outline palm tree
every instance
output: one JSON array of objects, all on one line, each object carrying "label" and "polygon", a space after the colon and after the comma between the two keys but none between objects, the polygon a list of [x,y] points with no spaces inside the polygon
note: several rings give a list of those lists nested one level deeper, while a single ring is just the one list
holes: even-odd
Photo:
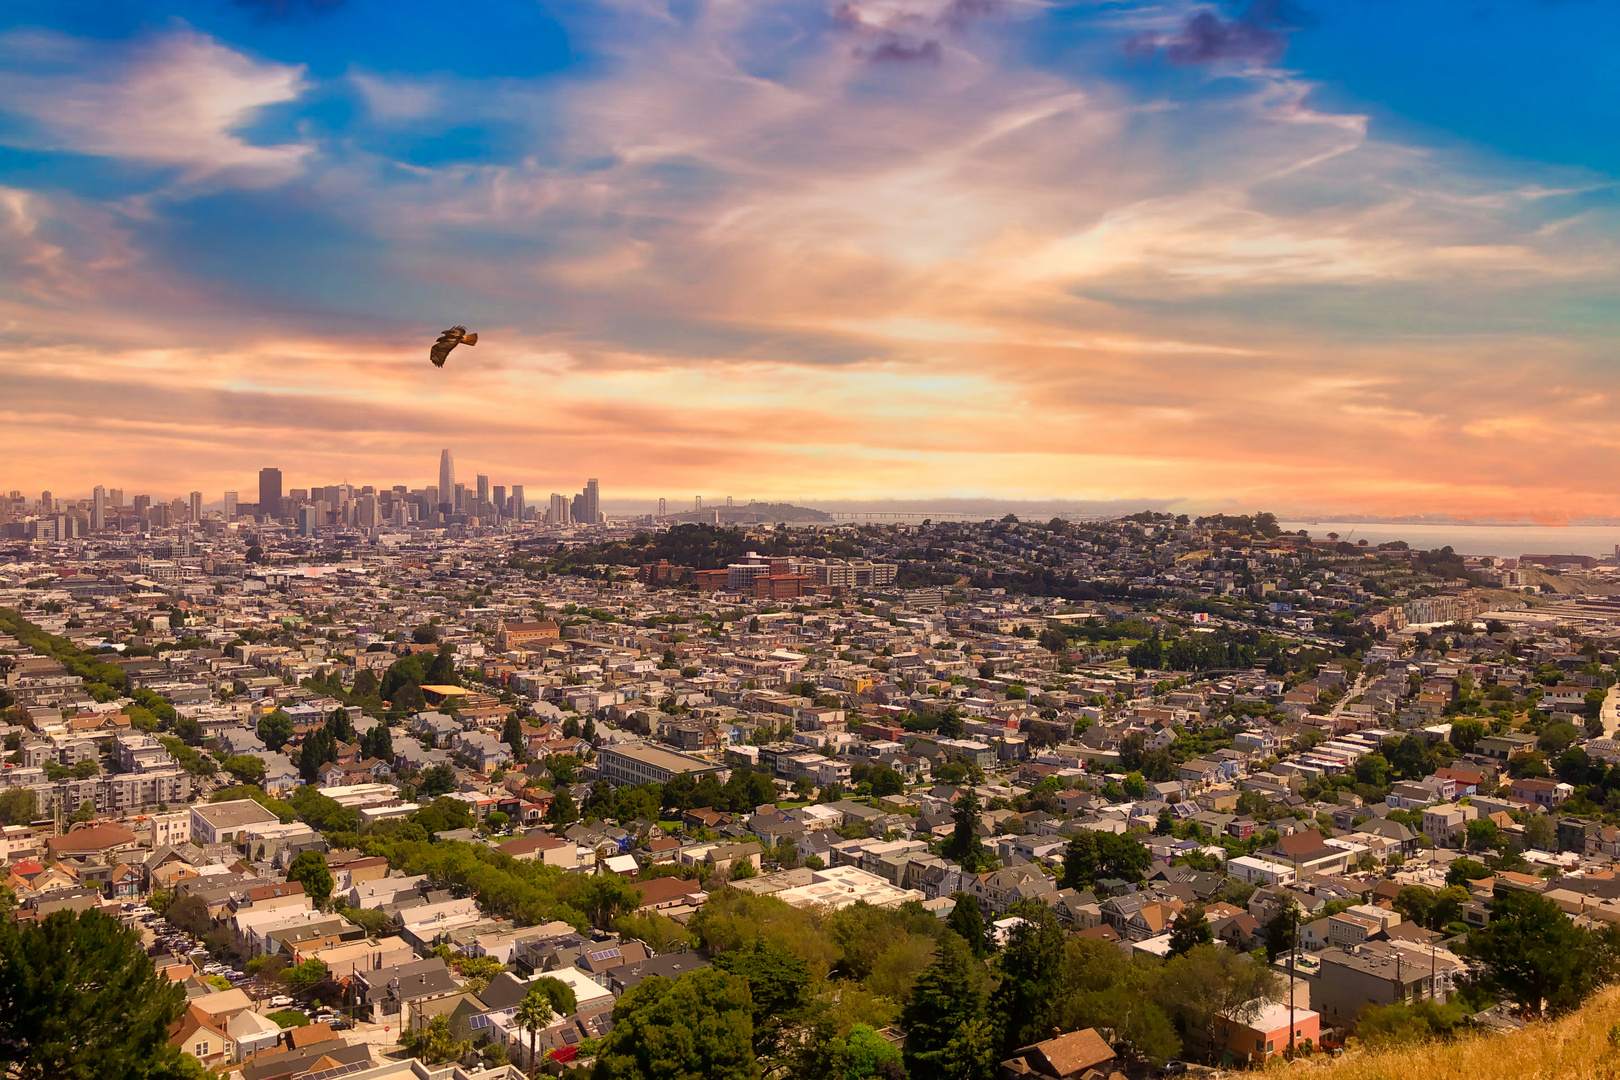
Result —
[{"label": "palm tree", "polygon": [[520,1029],[528,1031],[529,1037],[529,1070],[532,1076],[536,1068],[536,1051],[537,1031],[549,1025],[554,1015],[549,998],[537,988],[532,988],[515,1011],[515,1019]]},{"label": "palm tree", "polygon": [[537,1067],[536,1054],[537,1031],[550,1025],[554,1018],[569,1015],[577,1011],[577,1002],[572,988],[554,977],[542,977],[535,980],[524,999],[517,1008],[514,1018],[520,1028],[529,1032],[530,1041],[529,1068],[532,1075]]}]

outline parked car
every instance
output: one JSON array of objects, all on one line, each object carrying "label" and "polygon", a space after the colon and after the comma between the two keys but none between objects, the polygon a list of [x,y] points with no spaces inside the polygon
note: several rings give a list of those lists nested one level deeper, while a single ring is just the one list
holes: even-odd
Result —
[{"label": "parked car", "polygon": [[279,1008],[290,1007],[293,1003],[293,999],[285,995],[279,995],[269,999],[268,1003],[270,1007]]}]

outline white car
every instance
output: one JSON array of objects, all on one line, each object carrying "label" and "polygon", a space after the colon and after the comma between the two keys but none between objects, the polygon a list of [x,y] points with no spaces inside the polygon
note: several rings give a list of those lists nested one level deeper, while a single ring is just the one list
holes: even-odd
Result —
[{"label": "white car", "polygon": [[279,995],[269,999],[268,1005],[274,1008],[282,1008],[291,1006],[293,1003],[293,998],[283,995]]}]

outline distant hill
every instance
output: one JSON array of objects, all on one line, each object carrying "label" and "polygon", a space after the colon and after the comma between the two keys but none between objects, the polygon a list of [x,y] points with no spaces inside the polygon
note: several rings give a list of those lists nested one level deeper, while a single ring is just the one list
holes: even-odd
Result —
[{"label": "distant hill", "polygon": [[1287,1075],[1305,1080],[1514,1080],[1582,1080],[1620,1075],[1620,1048],[1611,1043],[1611,1030],[1620,1020],[1620,987],[1611,987],[1591,997],[1575,1014],[1549,1023],[1534,1023],[1514,1032],[1466,1036],[1452,1040],[1428,1041],[1385,1050],[1351,1050],[1336,1061],[1320,1056],[1286,1071]]},{"label": "distant hill", "polygon": [[823,511],[784,503],[752,502],[746,505],[705,507],[700,511],[696,510],[670,514],[663,519],[673,523],[715,523],[717,514],[720,524],[803,523],[830,522],[833,516]]}]

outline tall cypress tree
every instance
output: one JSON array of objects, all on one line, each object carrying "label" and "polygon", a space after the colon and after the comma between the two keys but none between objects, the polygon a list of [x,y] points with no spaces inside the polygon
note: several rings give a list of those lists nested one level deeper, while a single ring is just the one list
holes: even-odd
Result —
[{"label": "tall cypress tree", "polygon": [[956,860],[967,873],[980,873],[991,866],[991,859],[977,833],[980,814],[980,805],[975,793],[968,788],[959,799],[953,812],[954,830],[945,847],[946,856]]},{"label": "tall cypress tree", "polygon": [[977,901],[967,893],[959,891],[953,894],[955,905],[946,922],[947,929],[953,931],[963,939],[976,959],[982,959],[986,956],[988,949],[984,922]]},{"label": "tall cypress tree", "polygon": [[991,1002],[990,1014],[1000,1019],[1002,1026],[1001,1050],[1006,1053],[1045,1037],[1051,1026],[1051,1018],[1062,988],[1063,963],[1065,954],[1063,933],[1056,917],[1045,905],[1034,901],[1022,901],[1008,911],[1023,921],[1013,926],[996,964],[1002,977]]},{"label": "tall cypress tree", "polygon": [[983,989],[984,967],[958,933],[948,931],[941,935],[935,960],[919,974],[913,987],[912,998],[902,1013],[901,1023],[906,1033],[905,1064],[912,1077],[938,1077],[944,1080],[982,1080],[990,1076],[993,1055],[986,1031],[986,1003]]}]

